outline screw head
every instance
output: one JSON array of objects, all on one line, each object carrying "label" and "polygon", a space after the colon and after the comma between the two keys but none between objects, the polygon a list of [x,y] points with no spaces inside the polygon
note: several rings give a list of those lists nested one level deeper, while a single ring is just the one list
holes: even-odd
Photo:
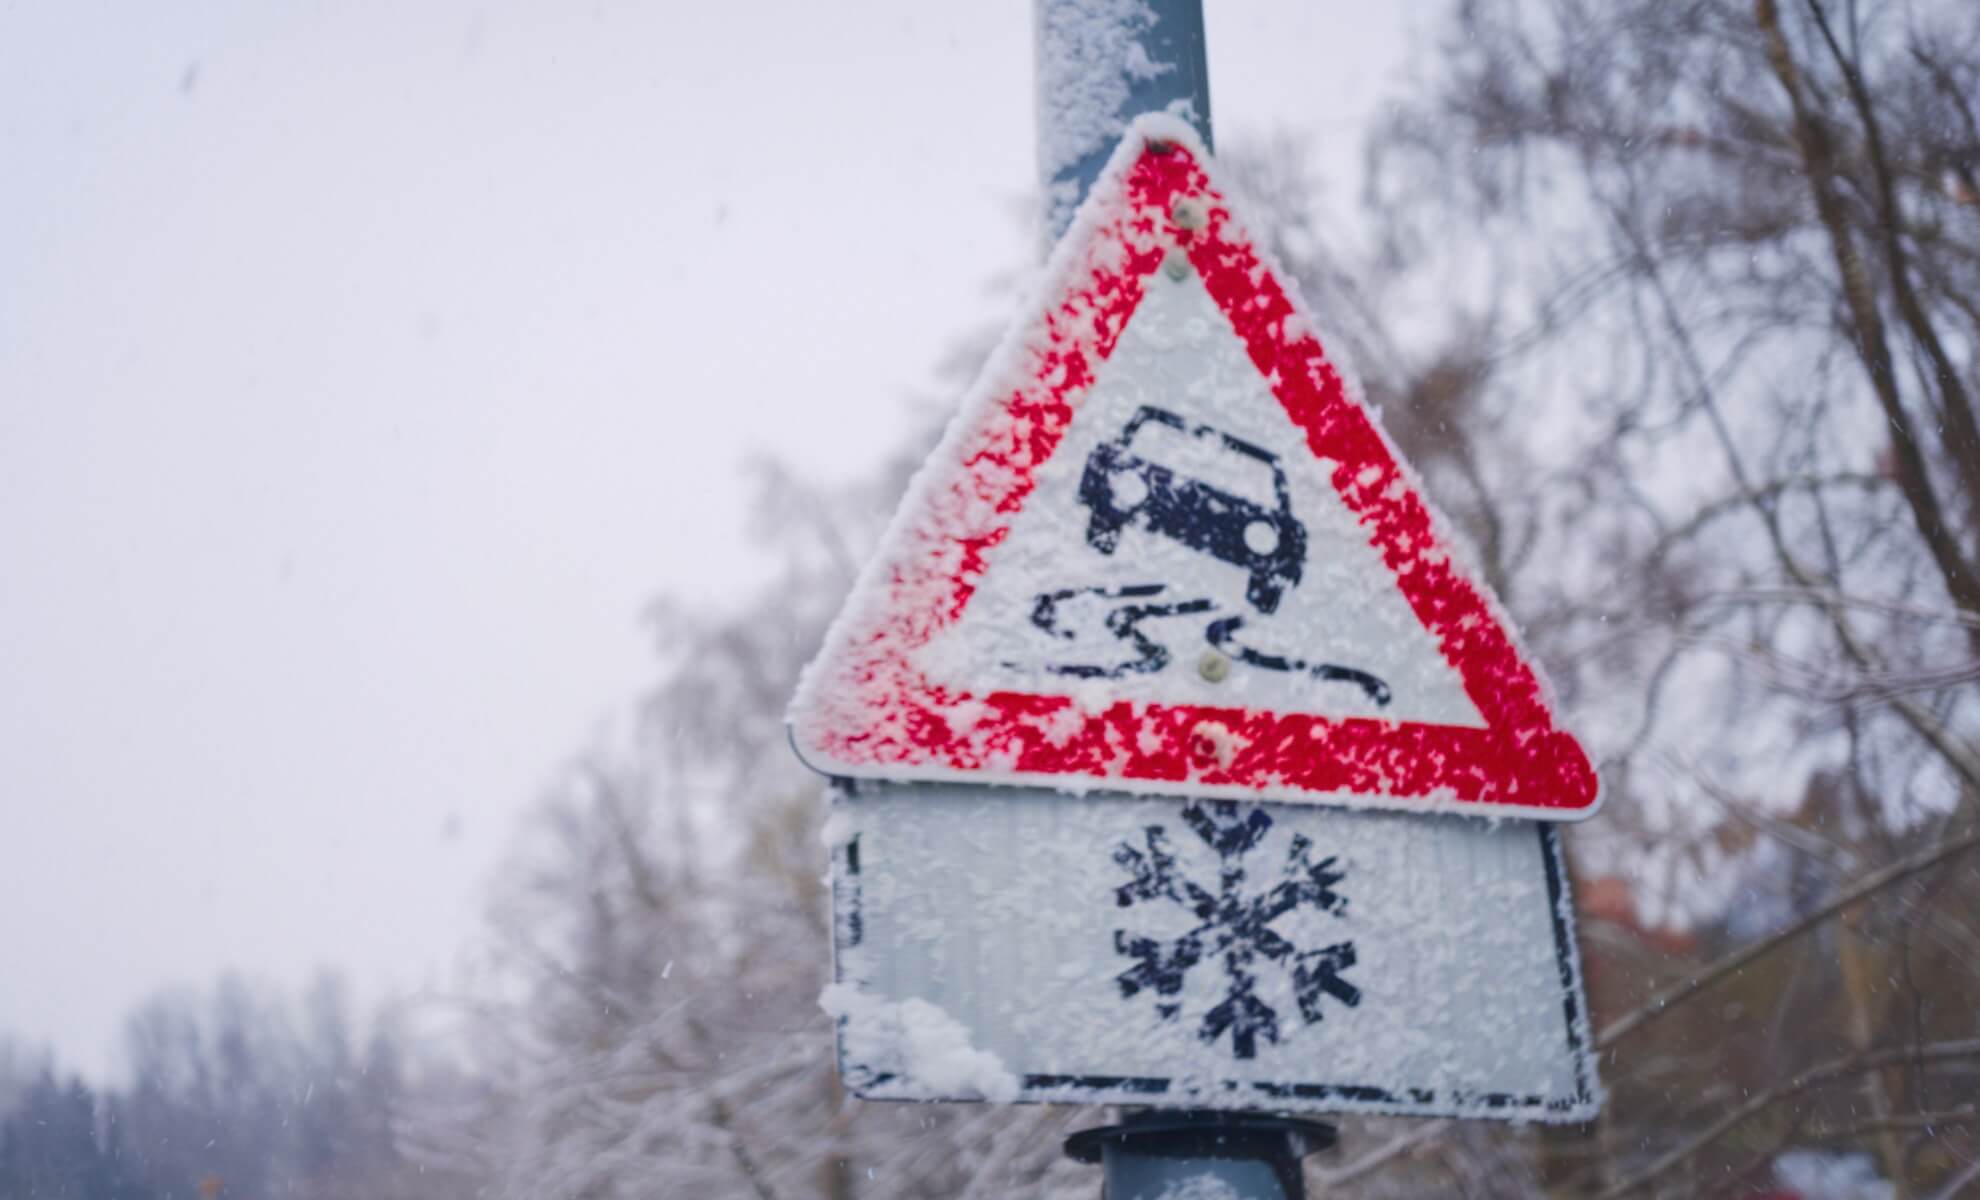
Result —
[{"label": "screw head", "polygon": [[1212,649],[1205,651],[1198,661],[1198,670],[1202,678],[1211,683],[1219,683],[1228,677],[1231,669],[1231,660],[1219,651]]},{"label": "screw head", "polygon": [[1163,270],[1171,280],[1180,281],[1188,277],[1191,269],[1191,265],[1185,252],[1178,247],[1169,251],[1163,262]]},{"label": "screw head", "polygon": [[1184,230],[1195,230],[1201,228],[1206,224],[1207,216],[1201,201],[1193,197],[1178,197],[1173,203],[1171,213],[1175,224]]}]

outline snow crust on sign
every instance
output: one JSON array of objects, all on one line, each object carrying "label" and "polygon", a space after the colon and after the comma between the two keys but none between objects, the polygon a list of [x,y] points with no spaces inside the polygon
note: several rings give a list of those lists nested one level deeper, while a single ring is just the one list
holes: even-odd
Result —
[{"label": "snow crust on sign", "polygon": [[[836,966],[848,985],[934,1004],[1018,1079],[1023,1101],[1448,1115],[1551,1121],[1585,1120],[1600,1106],[1563,863],[1534,824],[1235,802],[1220,811],[1213,802],[1097,793],[1073,804],[1047,793],[954,784],[862,784],[834,807],[851,823],[859,854],[835,864]],[[896,1066],[900,1053],[877,1045],[875,1070],[847,1043],[843,1057],[854,1090],[874,1098],[943,1099],[956,1094]],[[1232,1027],[1205,1036],[1237,992],[1269,1010],[1276,1029],[1240,1054]],[[1270,931],[1226,942],[1227,925],[1198,906],[1207,895],[1221,914],[1262,902]],[[1251,834],[1235,854],[1193,831],[1184,810],[1192,806]],[[1327,904],[1277,904],[1302,864],[1322,868]],[[1301,996],[1300,964],[1331,962],[1338,987]],[[1143,968],[1163,960],[1176,977],[1157,985]],[[1225,958],[1234,951],[1243,959],[1242,983]]]},{"label": "snow crust on sign", "polygon": [[[1439,531],[1450,526],[1424,499],[1420,483],[1318,340],[1284,274],[1223,207],[1202,142],[1182,119],[1155,113],[1135,119],[1047,264],[1024,320],[1010,330],[906,494],[887,533],[801,680],[790,712],[794,747],[826,775],[1033,784],[1045,780],[1073,792],[1101,786],[1412,809],[1470,808],[1545,819],[1581,819],[1599,806],[1599,781],[1580,747],[1553,723],[1551,694],[1520,648],[1512,621],[1476,581],[1483,577]],[[1055,451],[1147,289],[1161,290],[1164,258],[1185,249],[1288,414],[1296,411],[1315,447],[1345,436],[1357,462],[1380,464],[1380,473],[1336,465],[1332,490],[1377,536],[1386,567],[1450,661],[1469,660],[1461,693],[1421,659],[1419,634],[1401,635],[1392,667],[1407,690],[1371,720],[1339,680],[1309,670],[1314,694],[1288,714],[1229,705],[1202,720],[1195,706],[1109,698],[1117,680],[1066,678],[1042,696],[989,681],[967,689],[930,682],[919,662],[946,674],[972,653],[927,645],[968,613],[989,561],[1028,507],[1036,470],[1077,470],[1076,450]],[[1310,516],[1316,548],[1306,565],[1318,581],[1345,558],[1320,556],[1339,513],[1322,501]],[[1351,624],[1332,622],[1322,634],[1357,650]],[[1198,206],[1185,229],[1170,200],[1192,198]],[[1378,600],[1362,634],[1390,626]],[[1219,695],[1268,686],[1234,677]],[[1332,663],[1300,646],[1300,662]]]},{"label": "snow crust on sign", "polygon": [[[959,621],[932,639],[915,660],[932,681],[962,690],[989,679],[1021,691],[1050,693],[1080,686],[1065,670],[1132,662],[1137,656],[1106,624],[1124,602],[1158,610],[1209,600],[1211,608],[1139,620],[1136,631],[1169,654],[1166,666],[1105,679],[1086,688],[1107,698],[1483,726],[1458,676],[1402,596],[1365,527],[1343,504],[1330,480],[1335,464],[1313,456],[1195,271],[1178,280],[1156,275],[1050,459],[1035,472],[1035,487],[1003,540],[985,554],[981,581]],[[1248,571],[1130,522],[1109,554],[1088,543],[1093,513],[1079,495],[1092,455],[1124,440],[1126,452],[1275,512],[1275,465],[1289,487],[1290,513],[1306,536],[1300,579],[1284,586],[1273,613],[1262,613],[1246,598]],[[1351,668],[1384,684],[1383,701],[1350,679],[1227,660],[1225,677],[1212,683],[1199,668],[1202,654],[1222,653],[1205,638],[1206,627],[1232,617],[1242,622],[1232,641],[1274,657]],[[1277,540],[1267,523],[1255,522],[1245,528],[1248,549],[1269,554]],[[1051,632],[1034,619],[1040,597],[1073,592],[1055,604]],[[1225,433],[1277,456],[1274,465],[1230,449]],[[1145,408],[1182,419],[1185,430],[1152,418],[1123,435]],[[1139,475],[1122,473],[1115,484],[1142,489],[1124,500],[1147,500]],[[1159,585],[1157,593],[1123,600],[1122,593]]]},{"label": "snow crust on sign", "polygon": [[941,1009],[916,997],[897,1003],[862,991],[855,985],[836,983],[825,986],[818,1002],[828,1014],[842,1021],[841,1034],[844,1057],[872,1072],[912,1078],[947,1096],[1007,1103],[1017,1098],[1020,1084],[995,1055],[970,1046],[968,1030]]}]

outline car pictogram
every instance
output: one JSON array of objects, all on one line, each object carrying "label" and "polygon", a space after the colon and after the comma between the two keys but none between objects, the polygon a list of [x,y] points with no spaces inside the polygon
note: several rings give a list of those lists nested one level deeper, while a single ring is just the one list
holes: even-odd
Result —
[{"label": "car pictogram", "polygon": [[[1191,425],[1172,411],[1142,405],[1114,438],[1092,449],[1079,485],[1078,499],[1090,512],[1085,540],[1095,549],[1110,556],[1117,549],[1122,531],[1131,525],[1170,538],[1247,572],[1246,600],[1261,613],[1274,613],[1286,589],[1297,585],[1302,575],[1307,531],[1292,512],[1287,478],[1276,454],[1205,424]],[[1213,439],[1222,450],[1260,464],[1270,473],[1272,500],[1268,505],[1182,473],[1135,450],[1136,436],[1153,423],[1198,439]]]}]

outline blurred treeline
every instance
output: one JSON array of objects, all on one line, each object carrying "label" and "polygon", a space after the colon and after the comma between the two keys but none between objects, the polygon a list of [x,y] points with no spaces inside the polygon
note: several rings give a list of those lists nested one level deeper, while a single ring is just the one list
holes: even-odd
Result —
[{"label": "blurred treeline", "polygon": [[244,1200],[251,1197],[294,1197],[300,1200],[412,1200],[473,1194],[458,1181],[406,1156],[394,1124],[413,1112],[441,1114],[467,1082],[445,1058],[424,1053],[391,1015],[360,1021],[337,978],[324,974],[297,1001],[230,975],[204,993],[168,991],[143,1004],[127,1021],[123,1060],[128,1082],[89,1082],[16,1043],[0,1041],[0,1198],[7,1200]]},{"label": "blurred treeline", "polygon": [[[1980,1193],[1980,436],[1980,7],[1967,0],[1466,0],[1451,7],[1368,146],[1368,186],[1351,239],[1322,221],[1305,146],[1291,138],[1224,151],[1246,217],[1319,313],[1484,577],[1505,601],[1599,759],[1609,794],[1604,812],[1569,837],[1608,1106],[1593,1126],[1557,1129],[1394,1119],[1344,1121],[1342,1148],[1309,1164],[1316,1194],[1368,1196],[1852,1196],[1931,1200]],[[545,794],[493,905],[496,962],[469,1025],[475,1076],[434,1100],[385,1097],[378,1156],[502,1198],[1095,1196],[1098,1175],[1059,1156],[1063,1133],[1109,1116],[1084,1109],[863,1104],[840,1093],[818,993],[830,966],[819,783],[789,755],[781,718],[793,685],[954,396],[912,407],[892,460],[864,481],[820,485],[766,463],[754,531],[781,569],[774,583],[720,611],[656,605],[657,679],[617,740],[584,750]],[[995,334],[960,342],[944,369],[959,391]],[[97,1126],[134,1145],[119,1093],[97,1102]],[[302,1112],[291,1099],[239,1111],[243,1122]]]}]

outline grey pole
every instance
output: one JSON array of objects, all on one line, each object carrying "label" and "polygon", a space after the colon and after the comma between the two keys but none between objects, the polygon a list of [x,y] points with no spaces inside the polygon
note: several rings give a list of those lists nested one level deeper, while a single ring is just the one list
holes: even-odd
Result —
[{"label": "grey pole", "polygon": [[1129,121],[1146,112],[1169,111],[1190,121],[1208,147],[1212,137],[1202,0],[1035,0],[1036,116],[1040,174],[1046,197],[1046,236],[1048,244],[1061,236]]},{"label": "grey pole", "polygon": [[1337,1140],[1334,1128],[1324,1123],[1265,1114],[1200,1112],[1146,1113],[1131,1114],[1118,1125],[1078,1131],[1067,1139],[1064,1151],[1077,1161],[1103,1166],[1103,1200],[1166,1200],[1173,1197],[1211,1196],[1233,1200],[1305,1200],[1301,1161],[1307,1154],[1331,1148]]},{"label": "grey pole", "polygon": [[[1130,121],[1145,112],[1168,111],[1189,121],[1209,147],[1211,124],[1202,0],[1035,0],[1038,150],[1048,244],[1062,234]],[[1074,1160],[1103,1166],[1103,1200],[1157,1200],[1170,1196],[1213,1195],[1240,1200],[1305,1200],[1300,1159],[1334,1144],[1336,1131],[1326,1124],[1264,1114],[1201,1112],[1143,1112],[1129,1115],[1118,1125],[1079,1131],[1068,1138],[1064,1149]]]}]

